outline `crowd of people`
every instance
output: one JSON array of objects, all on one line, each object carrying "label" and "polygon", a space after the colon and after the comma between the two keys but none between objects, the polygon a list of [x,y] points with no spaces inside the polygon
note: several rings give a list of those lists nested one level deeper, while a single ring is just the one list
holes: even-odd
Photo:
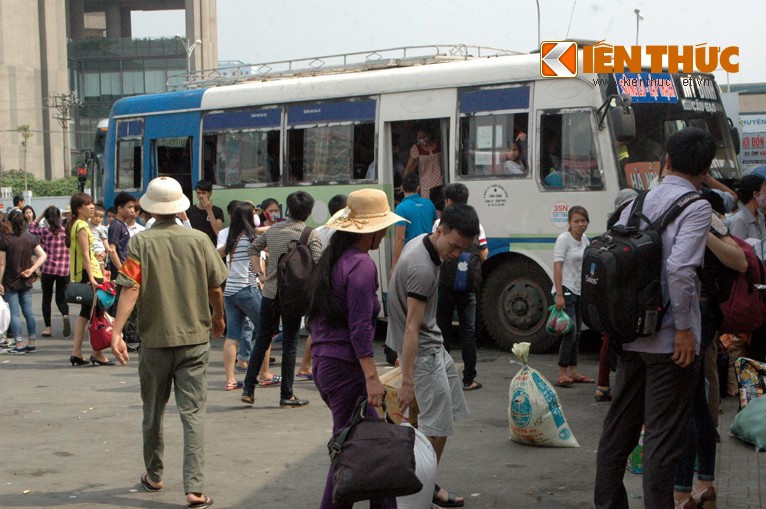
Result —
[{"label": "crowd of people", "polygon": [[[86,330],[98,300],[82,305],[72,327],[65,289],[69,281],[89,285],[95,293],[110,279],[117,284],[116,301],[107,310],[115,317],[111,353],[123,366],[137,350],[142,399],[145,472],[139,480],[147,492],[163,490],[162,417],[173,386],[184,431],[184,487],[189,508],[204,509],[214,502],[204,491],[204,423],[210,339],[223,335],[224,390],[241,390],[240,402],[253,405],[257,387],[279,386],[279,406],[298,409],[310,403],[292,390],[296,375],[312,380],[332,414],[334,433],[348,425],[358,397],[367,397],[371,416],[385,394],[374,361],[375,323],[380,312],[378,268],[370,256],[394,225],[393,255],[388,292],[387,348],[394,353],[401,371],[400,407],[407,408],[417,399],[419,429],[429,440],[439,461],[456,421],[470,414],[464,392],[483,388],[476,371],[476,305],[483,265],[488,256],[487,239],[465,185],[426,177],[426,193],[418,173],[428,174],[428,162],[419,161],[439,152],[428,132],[421,132],[402,180],[403,198],[392,212],[385,192],[368,188],[332,198],[329,222],[316,230],[305,225],[314,208],[314,197],[300,190],[286,197],[284,218],[277,200],[229,202],[229,227],[224,228],[224,210],[214,205],[212,183],[200,180],[196,186],[197,203],[192,205],[176,181],[165,176],[152,181],[141,199],[120,192],[109,211],[82,192],[73,196],[66,212],[49,205],[40,216],[19,200],[8,214],[0,214],[0,286],[12,317],[3,346],[10,355],[36,353],[37,332],[30,291],[39,276],[42,289],[43,337],[53,336],[51,310],[55,295],[64,337],[73,336],[70,365],[114,366],[104,350],[93,350],[87,361],[83,353]],[[719,356],[716,335],[721,319],[712,276],[723,267],[742,273],[748,268],[743,251],[731,235],[744,237],[755,243],[766,239],[766,181],[758,172],[742,177],[734,192],[708,176],[716,145],[708,133],[689,127],[667,139],[663,178],[644,198],[647,221],[654,220],[683,193],[700,190],[705,198],[689,206],[662,233],[664,295],[669,303],[658,333],[617,347],[604,335],[595,398],[610,403],[598,449],[594,504],[600,509],[628,507],[623,481],[626,460],[644,429],[644,498],[648,507],[692,509],[715,499],[716,392],[706,392],[705,378],[718,374],[703,367]],[[581,270],[590,218],[584,206],[570,207],[567,230],[556,239],[553,257],[553,302],[571,317],[574,328],[560,339],[557,387],[597,382],[577,369],[581,322]],[[305,246],[314,272],[305,311],[280,306],[280,262],[297,243]],[[636,191],[621,190],[607,228],[627,222]],[[432,507],[460,507],[465,500],[436,484]],[[348,507],[333,502],[333,471],[330,467],[320,508]],[[270,373],[271,344],[282,341],[281,375]],[[304,324],[310,335],[301,366],[296,369],[298,335]],[[448,350],[457,342],[462,346],[462,378]],[[371,508],[397,507],[394,497],[371,500]],[[766,342],[764,327],[750,335],[753,346]],[[617,356],[615,385],[609,382],[610,363]],[[437,186],[442,199],[432,199]],[[456,311],[459,327],[451,326]]]}]

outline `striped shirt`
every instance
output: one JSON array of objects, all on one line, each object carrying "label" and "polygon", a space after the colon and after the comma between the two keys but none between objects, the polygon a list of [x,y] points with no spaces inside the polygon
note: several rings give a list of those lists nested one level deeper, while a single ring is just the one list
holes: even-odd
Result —
[{"label": "striped shirt", "polygon": [[232,253],[231,252],[225,257],[225,262],[229,272],[224,291],[224,296],[230,296],[235,294],[247,286],[256,286],[258,283],[257,276],[252,267],[248,253],[248,249],[250,242],[247,236],[242,235],[237,242]]},{"label": "striped shirt", "polygon": [[[277,268],[279,259],[287,252],[292,241],[299,241],[306,224],[301,221],[297,221],[289,218],[272,226],[264,234],[255,238],[248,248],[248,254],[252,256],[259,256],[264,249],[268,248],[269,258],[272,262],[267,265],[267,271],[262,294],[265,298],[275,299],[277,295]],[[321,240],[315,230],[311,230],[308,241],[308,246],[315,262],[319,260],[322,252]]]},{"label": "striped shirt", "polygon": [[66,237],[64,226],[60,227],[59,233],[54,233],[49,227],[41,227],[34,222],[29,225],[29,232],[37,237],[40,241],[40,245],[46,253],[47,257],[41,268],[42,273],[58,276],[68,276],[70,269],[70,252],[65,243]]}]

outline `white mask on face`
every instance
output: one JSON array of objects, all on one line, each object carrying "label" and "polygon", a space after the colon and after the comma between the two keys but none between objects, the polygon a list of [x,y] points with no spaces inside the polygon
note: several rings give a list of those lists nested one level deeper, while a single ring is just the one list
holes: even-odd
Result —
[{"label": "white mask on face", "polygon": [[253,217],[254,223],[256,227],[259,227],[260,225],[260,218],[258,214],[254,214]]}]

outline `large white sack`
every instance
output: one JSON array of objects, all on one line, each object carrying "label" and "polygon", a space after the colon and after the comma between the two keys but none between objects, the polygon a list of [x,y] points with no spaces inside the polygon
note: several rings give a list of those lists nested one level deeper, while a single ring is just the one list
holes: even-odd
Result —
[{"label": "large white sack", "polygon": [[415,437],[414,452],[416,464],[416,475],[422,483],[423,487],[421,491],[412,495],[397,498],[397,505],[398,509],[430,509],[433,496],[435,481],[437,470],[437,457],[434,449],[429,441],[423,433],[415,428]]},{"label": "large white sack", "polygon": [[509,389],[509,406],[508,410],[511,439],[517,442],[530,445],[556,447],[580,447],[566,420],[555,391],[550,383],[537,371],[527,365],[530,343],[516,343],[513,348],[513,352],[524,364],[511,381]]}]

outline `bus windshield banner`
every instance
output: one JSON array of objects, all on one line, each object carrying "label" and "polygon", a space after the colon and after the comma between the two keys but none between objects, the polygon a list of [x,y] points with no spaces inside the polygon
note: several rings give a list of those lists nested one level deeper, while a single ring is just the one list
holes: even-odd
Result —
[{"label": "bus windshield banner", "polygon": [[614,76],[617,86],[618,93],[627,95],[631,97],[633,103],[677,103],[679,99],[673,79],[672,75],[668,73],[657,73],[644,72],[640,73],[615,73]]}]

